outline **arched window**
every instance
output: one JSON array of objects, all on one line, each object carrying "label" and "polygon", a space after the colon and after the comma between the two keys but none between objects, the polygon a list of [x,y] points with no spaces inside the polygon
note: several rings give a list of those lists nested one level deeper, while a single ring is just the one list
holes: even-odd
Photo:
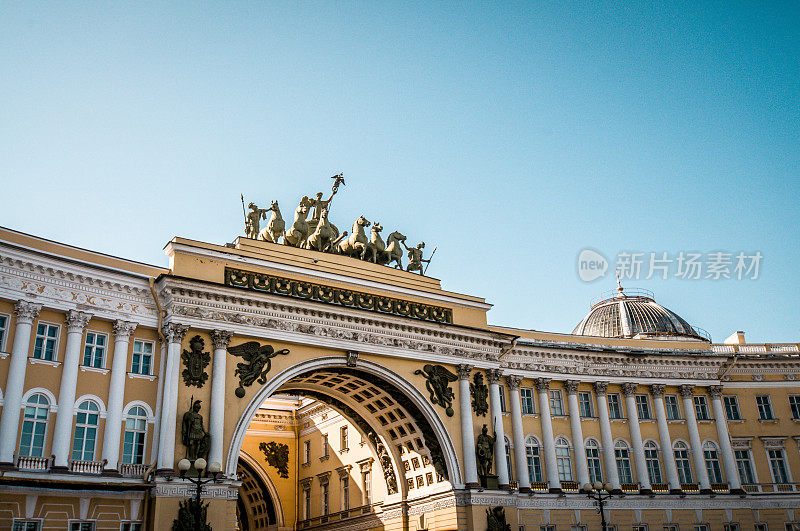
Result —
[{"label": "arched window", "polygon": [[24,416],[20,441],[19,455],[27,457],[42,457],[44,452],[45,440],[48,422],[50,405],[49,401],[45,395],[40,393],[35,393],[29,397],[25,404],[24,412]]},{"label": "arched window", "polygon": [[530,483],[537,483],[542,482],[542,473],[539,442],[533,437],[529,437],[526,441],[526,456],[529,474]]},{"label": "arched window", "polygon": [[709,441],[703,445],[704,457],[710,483],[715,484],[723,483],[723,479],[721,467],[719,459],[719,454],[717,446],[713,442]]},{"label": "arched window", "polygon": [[689,456],[689,453],[687,445],[681,441],[676,441],[673,446],[676,465],[680,483],[683,484],[689,484],[693,483],[693,478]]},{"label": "arched window", "polygon": [[622,441],[618,441],[615,445],[614,449],[619,478],[620,482],[624,484],[627,483],[633,483],[631,462],[630,459],[630,451],[626,442]]},{"label": "arched window", "polygon": [[568,441],[563,437],[558,437],[555,442],[555,448],[556,452],[558,476],[560,481],[573,481],[573,476],[571,458],[571,452]]},{"label": "arched window", "polygon": [[97,404],[90,400],[85,400],[78,406],[76,414],[76,421],[72,454],[72,460],[80,460],[93,461],[94,457],[99,419],[99,408]]},{"label": "arched window", "polygon": [[508,437],[505,437],[505,452],[509,481],[513,481],[512,459],[511,454],[511,450],[509,441]]},{"label": "arched window", "polygon": [[586,442],[585,446],[589,476],[589,481],[593,483],[598,481],[602,482],[601,462],[599,450],[599,446],[596,440],[591,439]]},{"label": "arched window", "polygon": [[147,434],[147,415],[145,409],[140,406],[133,406],[128,409],[125,421],[125,428],[123,452],[123,463],[134,464],[143,464],[145,443]]},{"label": "arched window", "polygon": [[659,484],[663,481],[659,457],[659,453],[657,445],[652,441],[647,441],[644,445],[644,451],[649,480],[651,484]]}]

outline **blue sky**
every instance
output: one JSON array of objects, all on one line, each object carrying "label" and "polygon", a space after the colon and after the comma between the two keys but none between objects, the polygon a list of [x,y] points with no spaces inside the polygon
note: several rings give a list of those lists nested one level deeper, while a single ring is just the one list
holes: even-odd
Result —
[{"label": "blue sky", "polygon": [[603,279],[586,284],[577,275],[577,254],[586,247],[598,250],[612,262],[619,252],[699,252],[762,253],[758,280],[630,279],[624,285],[654,290],[657,300],[719,339],[743,329],[752,341],[799,341],[800,327],[797,202],[800,184],[800,3],[777,2],[613,3],[357,3],[3,2],[0,6],[0,225],[120,256],[165,265],[162,246],[175,235],[223,244],[242,231],[240,193],[260,204],[276,198],[289,218],[300,196],[330,189],[329,175],[344,171],[347,183],[335,200],[330,219],[344,229],[360,214],[438,250],[429,271],[447,289],[486,297],[495,306],[489,316],[492,323],[568,333],[587,312],[590,299],[615,285],[612,271]]}]

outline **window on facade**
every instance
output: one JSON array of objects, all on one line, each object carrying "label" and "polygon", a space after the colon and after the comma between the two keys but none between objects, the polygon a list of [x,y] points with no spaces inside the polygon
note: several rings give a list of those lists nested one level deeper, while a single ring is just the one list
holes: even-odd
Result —
[{"label": "window on facade", "polygon": [[706,397],[701,395],[693,397],[695,409],[696,416],[697,420],[710,420],[710,417]]},{"label": "window on facade", "polygon": [[322,458],[328,458],[330,454],[329,451],[329,443],[328,434],[322,434],[321,439]]},{"label": "window on facade", "polygon": [[120,531],[142,531],[143,527],[141,522],[122,522],[121,524]]},{"label": "window on facade", "polygon": [[633,482],[631,462],[630,459],[630,451],[628,445],[623,441],[618,441],[615,445],[614,449],[619,479],[622,484]]},{"label": "window on facade", "polygon": [[504,386],[500,385],[499,387],[498,385],[499,390],[500,408],[501,412],[507,412],[507,409],[505,397],[505,390]]},{"label": "window on facade", "polygon": [[587,526],[583,525],[574,525],[570,526],[570,531],[587,531]]},{"label": "window on facade", "polygon": [[771,405],[770,397],[767,395],[756,396],[757,407],[759,414],[759,418],[762,420],[773,420],[774,417]]},{"label": "window on facade", "polygon": [[553,389],[549,391],[550,407],[552,415],[564,415],[564,410],[562,396],[561,391]]},{"label": "window on facade", "polygon": [[555,442],[555,448],[556,452],[558,476],[560,481],[572,481],[573,477],[571,457],[571,452],[568,441],[563,437],[558,437]]},{"label": "window on facade", "polygon": [[768,527],[767,524],[763,523],[757,523],[755,524],[754,525],[754,531],[768,531]]},{"label": "window on facade", "polygon": [[649,400],[647,395],[635,395],[635,401],[637,409],[638,418],[641,420],[648,420],[652,419],[651,414]]},{"label": "window on facade", "polygon": [[693,483],[693,478],[689,456],[689,451],[687,445],[679,440],[673,446],[676,465],[680,483],[683,484],[689,484]]},{"label": "window on facade", "polygon": [[349,449],[348,442],[348,427],[343,425],[340,429],[340,447],[343,452]]},{"label": "window on facade", "polygon": [[619,419],[623,418],[622,411],[621,403],[619,394],[608,394],[607,398],[609,413],[609,418],[614,419]]},{"label": "window on facade", "polygon": [[39,359],[51,361],[55,360],[57,353],[59,326],[46,323],[38,323],[34,347],[33,357]]},{"label": "window on facade", "polygon": [[652,441],[647,441],[644,446],[645,461],[648,473],[649,481],[653,484],[659,484],[663,482],[659,456],[658,446]]},{"label": "window on facade", "polygon": [[47,431],[50,404],[46,396],[40,393],[36,393],[29,397],[24,408],[24,413],[20,443],[19,455],[29,457],[42,457],[44,452],[45,439]]},{"label": "window on facade", "polygon": [[71,522],[69,525],[69,531],[95,531],[95,522]]},{"label": "window on facade", "polygon": [[349,476],[345,475],[340,478],[341,498],[341,510],[344,511],[349,510],[350,507],[349,500],[350,491],[349,486]]},{"label": "window on facade", "polygon": [[732,395],[723,396],[723,402],[726,414],[726,419],[730,421],[736,421],[741,420],[741,417],[737,397]]},{"label": "window on facade", "polygon": [[693,530],[696,531],[710,531],[709,528],[708,524],[695,524]]},{"label": "window on facade", "polygon": [[326,483],[321,486],[321,515],[329,515],[329,484]]},{"label": "window on facade", "polygon": [[0,314],[0,352],[5,352],[5,345],[6,339],[8,332],[9,316]]},{"label": "window on facade", "polygon": [[145,446],[147,431],[147,414],[143,407],[139,406],[133,406],[128,409],[125,421],[125,429],[123,447],[123,458],[121,462],[131,464],[143,464]]},{"label": "window on facade", "polygon": [[15,520],[13,524],[12,531],[41,531],[41,522],[37,520]]},{"label": "window on facade", "polygon": [[540,448],[537,440],[530,436],[526,441],[526,457],[529,474],[529,479],[531,483],[537,483],[542,481],[542,474],[540,452]]},{"label": "window on facade", "polygon": [[521,388],[520,390],[522,410],[522,414],[532,414],[535,412],[534,405],[534,396],[533,389],[529,388]]},{"label": "window on facade", "polygon": [[362,490],[363,498],[363,505],[371,505],[371,471],[363,471],[362,474],[363,492]]},{"label": "window on facade", "polygon": [[648,531],[648,529],[649,529],[647,524],[635,524],[631,527],[633,531]]},{"label": "window on facade", "polygon": [[703,453],[709,480],[713,484],[718,484],[723,483],[723,480],[717,445],[709,441],[703,445]]},{"label": "window on facade", "polygon": [[96,442],[99,419],[99,407],[93,401],[87,400],[78,405],[76,416],[76,421],[72,454],[72,459],[90,461],[94,460]]},{"label": "window on facade", "polygon": [[542,531],[556,531],[556,526],[552,525],[543,525],[539,527],[539,530]]},{"label": "window on facade", "polygon": [[598,481],[602,482],[601,459],[600,460],[599,446],[596,440],[591,439],[586,442],[585,447],[589,477],[589,481],[593,483]]},{"label": "window on facade", "polygon": [[303,519],[309,519],[311,511],[311,493],[310,488],[303,488]]},{"label": "window on facade", "polygon": [[594,416],[592,398],[591,392],[579,392],[578,397],[580,416],[582,417],[589,418]]},{"label": "window on facade", "polygon": [[105,356],[107,348],[107,335],[102,333],[87,331],[84,349],[83,365],[96,368],[103,368],[105,363]]},{"label": "window on facade", "polygon": [[756,483],[751,459],[750,450],[745,449],[743,450],[735,450],[734,455],[741,484],[752,484]]},{"label": "window on facade", "polygon": [[788,473],[783,449],[771,449],[767,452],[774,483],[782,484],[789,483]]},{"label": "window on facade", "polygon": [[303,444],[303,464],[307,464],[310,462],[311,458],[311,443],[309,440],[305,440]]},{"label": "window on facade", "polygon": [[800,531],[800,522],[786,522],[785,525],[785,531]]},{"label": "window on facade", "polygon": [[148,375],[152,375],[153,342],[136,339],[134,342],[131,372],[135,374]]},{"label": "window on facade", "polygon": [[800,395],[789,395],[789,401],[792,418],[794,420],[800,420]]},{"label": "window on facade", "polygon": [[509,440],[506,436],[505,441],[505,450],[507,467],[509,480],[513,482],[513,476],[512,463],[511,452]]},{"label": "window on facade", "polygon": [[740,527],[738,523],[728,523],[724,524],[724,531],[740,531]]},{"label": "window on facade", "polygon": [[663,526],[663,531],[679,531],[679,529],[677,525],[672,524],[668,524]]},{"label": "window on facade", "polygon": [[666,416],[668,420],[676,420],[680,419],[680,414],[679,403],[677,395],[665,395],[664,400],[665,404]]}]

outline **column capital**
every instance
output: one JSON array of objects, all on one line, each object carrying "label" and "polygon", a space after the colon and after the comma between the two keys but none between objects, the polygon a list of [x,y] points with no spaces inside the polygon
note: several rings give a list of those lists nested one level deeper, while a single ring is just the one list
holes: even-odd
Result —
[{"label": "column capital", "polygon": [[652,384],[651,383],[650,388],[652,394],[654,398],[659,398],[663,397],[665,391],[666,385],[664,384]]},{"label": "column capital", "polygon": [[609,383],[604,381],[598,381],[594,383],[594,387],[595,391],[598,395],[605,395],[607,392],[608,387]]},{"label": "column capital", "polygon": [[580,383],[579,381],[575,380],[566,380],[564,383],[567,393],[567,395],[572,395],[577,394],[578,387]]},{"label": "column capital", "polygon": [[458,376],[460,380],[469,380],[470,374],[473,368],[471,365],[465,364],[459,364],[457,367]]},{"label": "column capital", "polygon": [[630,382],[626,382],[621,385],[621,389],[623,396],[627,397],[633,395],[636,391],[638,384]]},{"label": "column capital", "polygon": [[679,387],[680,393],[683,398],[692,398],[693,392],[693,390],[695,386],[690,384],[685,384],[680,386]]},{"label": "column capital", "polygon": [[538,378],[534,381],[538,392],[541,392],[549,390],[550,386],[551,379],[545,378]]},{"label": "column capital", "polygon": [[721,398],[722,390],[723,389],[721,385],[712,385],[707,388],[709,394],[712,400],[719,399]]},{"label": "column capital", "polygon": [[170,343],[174,342],[178,343],[182,342],[182,341],[189,329],[190,328],[186,325],[175,323],[166,323],[163,328],[163,333],[166,338]]},{"label": "column capital", "polygon": [[121,320],[115,320],[113,327],[113,331],[116,339],[123,339],[127,340],[133,333],[138,325],[138,323]]},{"label": "column capital", "polygon": [[43,305],[24,300],[18,300],[14,308],[14,314],[18,323],[31,324],[37,318]]},{"label": "column capital", "polygon": [[233,335],[233,332],[229,331],[214,329],[211,333],[212,342],[215,350],[220,349],[227,349],[228,346]]},{"label": "column capital", "polygon": [[485,372],[487,372],[487,379],[490,384],[498,384],[502,375],[500,369],[489,369]]},{"label": "column capital", "polygon": [[509,390],[515,390],[519,388],[523,377],[516,375],[506,375],[505,377]]},{"label": "column capital", "polygon": [[84,330],[92,316],[92,314],[87,313],[76,310],[69,310],[65,319],[68,331],[68,333],[82,332]]}]

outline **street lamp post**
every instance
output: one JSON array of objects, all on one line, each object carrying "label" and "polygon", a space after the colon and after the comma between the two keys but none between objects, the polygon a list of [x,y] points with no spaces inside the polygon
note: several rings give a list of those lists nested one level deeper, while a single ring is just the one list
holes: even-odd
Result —
[{"label": "street lamp post", "polygon": [[611,491],[613,490],[613,486],[609,483],[604,484],[598,480],[593,483],[587,483],[583,485],[582,490],[588,497],[596,502],[598,506],[598,511],[601,517],[601,527],[602,531],[607,531],[607,526],[604,513],[604,502],[612,496]]},{"label": "street lamp post", "polygon": [[[204,485],[211,482],[216,483],[221,475],[221,466],[218,462],[213,462],[207,465],[206,459],[199,458],[193,461],[186,459],[181,459],[178,463],[179,474],[181,479],[188,479],[195,487],[194,499],[192,505],[193,519],[195,531],[204,531],[203,526],[201,499],[202,490]],[[197,477],[192,477],[185,474],[193,467],[197,472]],[[206,473],[211,477],[204,477],[204,471]]]}]

